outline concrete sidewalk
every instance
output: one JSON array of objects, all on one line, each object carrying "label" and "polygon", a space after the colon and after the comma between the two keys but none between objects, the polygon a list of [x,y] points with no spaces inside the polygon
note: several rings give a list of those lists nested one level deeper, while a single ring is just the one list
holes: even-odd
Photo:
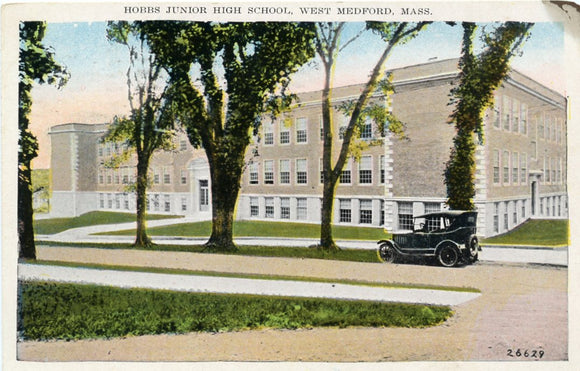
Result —
[{"label": "concrete sidewalk", "polygon": [[481,293],[425,289],[414,289],[392,288],[336,283],[328,283],[286,280],[273,280],[204,276],[124,271],[25,264],[18,264],[18,278],[22,280],[34,280],[103,285],[126,288],[143,288],[205,293],[250,294],[272,296],[306,297],[325,298],[349,300],[360,300],[456,306],[479,297]]}]

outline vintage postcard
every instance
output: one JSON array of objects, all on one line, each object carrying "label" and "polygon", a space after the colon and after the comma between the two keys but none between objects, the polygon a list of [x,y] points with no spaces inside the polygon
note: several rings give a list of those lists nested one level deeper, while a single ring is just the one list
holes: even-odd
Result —
[{"label": "vintage postcard", "polygon": [[580,5],[567,1],[283,2],[196,1],[192,2],[126,2],[5,2],[2,7],[2,215],[3,366],[7,369],[180,369],[203,368],[373,369],[527,367],[573,369],[577,362],[577,290],[575,145],[578,122],[578,61],[580,57]]}]

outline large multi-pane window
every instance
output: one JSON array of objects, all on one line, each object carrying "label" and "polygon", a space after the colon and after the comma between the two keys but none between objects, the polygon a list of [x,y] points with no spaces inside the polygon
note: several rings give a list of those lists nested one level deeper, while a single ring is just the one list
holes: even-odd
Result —
[{"label": "large multi-pane window", "polygon": [[280,165],[280,184],[290,184],[290,160],[286,159],[281,159],[279,163]]},{"label": "large multi-pane window", "polygon": [[512,182],[513,184],[517,184],[519,179],[519,157],[517,152],[513,152],[512,155]]},{"label": "large multi-pane window", "polygon": [[164,184],[170,184],[171,182],[171,178],[170,169],[168,168],[164,168],[164,172],[163,179]]},{"label": "large multi-pane window", "polygon": [[256,162],[252,162],[249,166],[250,170],[250,179],[249,183],[252,184],[258,184],[258,165]]},{"label": "large multi-pane window", "polygon": [[413,230],[413,208],[411,202],[399,202],[398,207],[398,221],[399,229],[408,230]]},{"label": "large multi-pane window", "polygon": [[372,130],[372,122],[370,118],[366,118],[364,123],[362,124],[360,138],[364,140],[368,140],[372,139],[373,135]]},{"label": "large multi-pane window", "polygon": [[526,103],[522,103],[521,106],[520,126],[520,133],[526,135],[527,133],[528,110]]},{"label": "large multi-pane window", "polygon": [[544,138],[544,130],[545,120],[547,120],[547,116],[544,115],[543,119],[541,116],[537,117],[537,136],[540,138]]},{"label": "large multi-pane window", "polygon": [[322,115],[319,116],[320,135],[320,140],[323,141],[324,139],[324,128]]},{"label": "large multi-pane window", "polygon": [[105,207],[105,198],[103,193],[100,193],[99,196],[99,207],[102,209],[106,208]]},{"label": "large multi-pane window", "polygon": [[517,133],[519,131],[520,119],[520,104],[518,100],[514,99],[513,98],[512,109],[512,131]]},{"label": "large multi-pane window", "polygon": [[495,202],[497,203],[494,203],[493,226],[494,230],[495,233],[499,233],[499,202]]},{"label": "large multi-pane window", "polygon": [[287,197],[282,197],[280,200],[281,204],[280,215],[281,219],[290,219],[290,199]]},{"label": "large multi-pane window", "polygon": [[550,159],[549,157],[545,157],[544,160],[544,170],[545,180],[546,182],[550,182]]},{"label": "large multi-pane window", "polygon": [[339,221],[342,222],[346,223],[350,223],[352,219],[351,200],[349,199],[339,199]]},{"label": "large multi-pane window", "polygon": [[274,218],[274,198],[272,197],[266,197],[265,200],[265,217],[268,218]]},{"label": "large multi-pane window", "polygon": [[510,172],[510,168],[509,164],[510,160],[510,156],[509,151],[504,151],[503,154],[503,183],[505,184],[509,184],[510,180],[509,174]]},{"label": "large multi-pane window", "polygon": [[280,128],[280,144],[289,144],[290,142],[290,130],[286,127],[283,125],[281,125]]},{"label": "large multi-pane window", "polygon": [[207,211],[209,208],[209,183],[207,179],[201,179],[203,180],[199,180],[199,191],[200,189],[199,198],[199,205],[200,211]]},{"label": "large multi-pane window", "polygon": [[187,171],[185,170],[181,170],[180,173],[180,180],[182,185],[188,184],[187,183]]},{"label": "large multi-pane window", "polygon": [[[425,208],[425,213],[433,213],[441,211],[441,204],[439,203],[429,202],[424,204]],[[432,218],[428,220],[427,221],[427,227],[429,231],[437,230],[437,229],[441,228],[440,222],[440,218]]]},{"label": "large multi-pane window", "polygon": [[264,144],[267,145],[273,145],[274,143],[274,128],[272,123],[270,122],[271,123],[266,123],[264,126]]},{"label": "large multi-pane window", "polygon": [[188,206],[188,202],[186,197],[181,197],[181,211],[187,211]]},{"label": "large multi-pane window", "polygon": [[264,184],[274,184],[274,161],[272,160],[265,160],[264,163]]},{"label": "large multi-pane window", "polygon": [[171,210],[171,206],[170,195],[165,195],[164,198],[164,211],[166,212],[170,212]]},{"label": "large multi-pane window", "polygon": [[372,156],[363,156],[360,161],[359,168],[359,183],[362,184],[371,184],[372,182]]},{"label": "large multi-pane window", "polygon": [[351,175],[352,161],[350,158],[345,164],[339,178],[339,183],[342,184],[349,184],[352,182]]},{"label": "large multi-pane window", "polygon": [[504,130],[510,130],[511,120],[511,100],[509,96],[504,95],[503,97],[502,108],[502,125]]},{"label": "large multi-pane window", "polygon": [[319,160],[319,166],[320,180],[319,178],[320,184],[322,184],[324,183],[324,177],[323,164],[323,160],[321,157]]},{"label": "large multi-pane window", "polygon": [[159,184],[160,182],[160,176],[159,171],[160,170],[156,169],[154,171],[154,184]]},{"label": "large multi-pane window", "polygon": [[493,153],[493,183],[499,184],[500,182],[500,159],[499,150],[494,150]]},{"label": "large multi-pane window", "polygon": [[307,199],[305,198],[297,198],[297,219],[302,220],[306,220],[308,211],[307,208]]},{"label": "large multi-pane window", "polygon": [[522,184],[526,184],[527,182],[527,157],[526,153],[521,153],[520,156],[520,183]]},{"label": "large multi-pane window", "polygon": [[307,141],[307,119],[305,118],[297,118],[296,121],[296,142],[299,143],[306,143]]},{"label": "large multi-pane window", "polygon": [[259,207],[258,198],[256,197],[250,197],[250,216],[255,217],[259,216]]},{"label": "large multi-pane window", "polygon": [[379,167],[380,173],[380,183],[383,184],[385,183],[385,156],[381,154],[380,159]]},{"label": "large multi-pane window", "polygon": [[296,162],[296,183],[299,184],[307,184],[307,159],[297,159]]},{"label": "large multi-pane window", "polygon": [[360,200],[359,211],[359,223],[362,224],[372,224],[372,200]]},{"label": "large multi-pane window", "polygon": [[[519,205],[515,202],[513,202],[513,208],[512,212],[513,216],[512,221],[513,225],[516,225],[518,221],[517,212],[518,208],[517,205]],[[519,200],[518,202],[520,202]]]},{"label": "large multi-pane window", "polygon": [[509,229],[508,212],[508,203],[506,202],[504,202],[504,213],[503,217],[504,223],[504,231],[506,231]]}]

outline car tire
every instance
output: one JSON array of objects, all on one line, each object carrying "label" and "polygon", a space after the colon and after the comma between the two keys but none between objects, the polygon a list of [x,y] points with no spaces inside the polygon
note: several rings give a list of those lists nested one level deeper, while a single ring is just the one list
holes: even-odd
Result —
[{"label": "car tire", "polygon": [[470,235],[467,240],[466,245],[469,251],[469,263],[473,263],[478,260],[479,245],[479,241],[477,236],[475,235]]},{"label": "car tire", "polygon": [[437,255],[440,264],[445,267],[454,267],[459,262],[460,256],[458,249],[454,246],[450,244],[445,244],[447,245],[442,246]]},{"label": "car tire", "polygon": [[397,253],[394,248],[390,243],[384,243],[379,246],[377,253],[379,260],[385,263],[393,263],[396,261],[397,257]]}]

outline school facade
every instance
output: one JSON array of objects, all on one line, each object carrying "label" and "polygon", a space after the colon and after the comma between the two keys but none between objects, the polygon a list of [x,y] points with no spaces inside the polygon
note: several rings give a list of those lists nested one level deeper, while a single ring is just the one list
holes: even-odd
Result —
[{"label": "school facade", "polygon": [[[445,208],[446,192],[443,175],[455,130],[447,121],[453,107],[448,105],[449,92],[458,78],[457,62],[456,58],[392,70],[395,93],[387,97],[379,93],[373,96],[372,103],[384,105],[406,124],[406,141],[382,134],[370,120],[360,127],[361,152],[357,158],[350,158],[344,168],[337,186],[334,207],[334,221],[336,225],[383,226],[389,231],[412,228],[412,217]],[[566,184],[566,102],[564,97],[514,70],[495,95],[496,106],[485,115],[485,142],[476,148],[476,206],[479,213],[478,228],[481,235],[490,236],[508,231],[530,218],[566,218],[568,211]],[[322,129],[320,92],[299,93],[300,103],[298,107],[276,119],[265,119],[254,142],[247,151],[247,165],[243,175],[236,214],[237,219],[292,221],[316,223],[320,221],[322,186]],[[103,165],[111,155],[122,150],[119,145],[99,142],[107,125],[63,124],[51,128],[52,163],[52,216],[72,216],[95,210],[135,211],[135,199],[129,188],[136,175],[135,164],[130,162],[117,169],[108,169]],[[203,151],[191,147],[184,133],[176,137],[174,151],[155,153],[150,168],[149,212],[177,214],[198,220],[211,219],[211,190],[208,164]],[[338,106],[357,97],[363,85],[353,85],[333,89],[333,105]],[[346,118],[337,109],[334,113],[334,149],[338,151]]]}]

